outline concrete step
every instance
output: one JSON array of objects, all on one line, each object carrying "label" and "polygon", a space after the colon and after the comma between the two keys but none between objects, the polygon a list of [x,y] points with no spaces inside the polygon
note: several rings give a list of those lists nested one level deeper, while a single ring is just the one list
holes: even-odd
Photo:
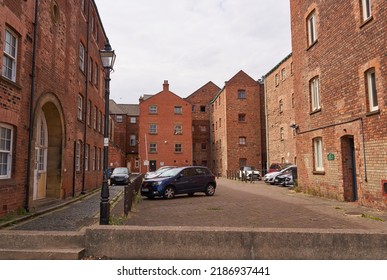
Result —
[{"label": "concrete step", "polygon": [[80,248],[84,246],[84,241],[85,237],[83,232],[58,232],[36,231],[15,231],[9,230],[7,231],[0,231],[0,249],[27,249],[54,248],[64,248],[69,249],[76,248]]},{"label": "concrete step", "polygon": [[53,248],[51,249],[0,249],[0,260],[78,260],[84,257],[85,253],[85,248],[69,249],[57,249]]},{"label": "concrete step", "polygon": [[38,259],[36,260],[45,259],[49,260],[54,259],[64,260],[62,259],[79,259],[83,257],[85,251],[84,247],[85,241],[85,235],[81,232],[48,232],[26,231],[15,231],[10,230],[6,231],[0,231],[0,259]]}]

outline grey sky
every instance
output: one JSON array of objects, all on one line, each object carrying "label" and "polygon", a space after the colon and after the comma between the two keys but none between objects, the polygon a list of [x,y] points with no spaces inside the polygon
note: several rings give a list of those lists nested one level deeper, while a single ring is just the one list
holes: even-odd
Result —
[{"label": "grey sky", "polygon": [[291,52],[290,19],[289,0],[150,0],[95,0],[106,32],[111,44],[117,55],[114,72],[111,76],[111,98],[118,103],[126,103],[137,104],[140,96],[144,94],[154,94],[162,90],[163,81],[168,79],[171,91],[182,97],[186,97],[211,80],[220,87],[240,70],[244,71],[256,80],[265,74]]}]

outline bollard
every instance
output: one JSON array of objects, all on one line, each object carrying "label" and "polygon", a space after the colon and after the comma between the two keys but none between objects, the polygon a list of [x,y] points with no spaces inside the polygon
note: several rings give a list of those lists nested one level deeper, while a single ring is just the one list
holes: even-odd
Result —
[{"label": "bollard", "polygon": [[124,187],[124,213],[126,217],[128,215],[129,211],[131,211],[132,204],[133,200],[134,191],[134,187],[132,183],[130,183]]}]

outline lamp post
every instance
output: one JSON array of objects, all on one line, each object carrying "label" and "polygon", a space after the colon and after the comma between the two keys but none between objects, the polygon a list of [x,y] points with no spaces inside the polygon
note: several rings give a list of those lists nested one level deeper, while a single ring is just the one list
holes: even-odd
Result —
[{"label": "lamp post", "polygon": [[108,176],[108,155],[109,137],[108,133],[109,129],[109,107],[110,85],[110,74],[113,70],[113,66],[115,61],[116,56],[108,41],[103,50],[100,50],[100,54],[102,65],[104,69],[105,73],[105,103],[104,136],[103,164],[103,182],[101,191],[100,214],[100,225],[109,225],[110,210],[109,199]]}]

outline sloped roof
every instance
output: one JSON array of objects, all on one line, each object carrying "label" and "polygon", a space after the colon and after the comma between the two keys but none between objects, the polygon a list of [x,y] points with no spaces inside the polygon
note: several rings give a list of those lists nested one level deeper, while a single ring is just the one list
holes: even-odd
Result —
[{"label": "sloped roof", "polygon": [[118,104],[118,105],[123,112],[127,115],[132,116],[139,116],[139,105],[137,104]]},{"label": "sloped roof", "polygon": [[109,113],[112,114],[125,114],[122,110],[114,100],[110,99],[109,102]]}]

